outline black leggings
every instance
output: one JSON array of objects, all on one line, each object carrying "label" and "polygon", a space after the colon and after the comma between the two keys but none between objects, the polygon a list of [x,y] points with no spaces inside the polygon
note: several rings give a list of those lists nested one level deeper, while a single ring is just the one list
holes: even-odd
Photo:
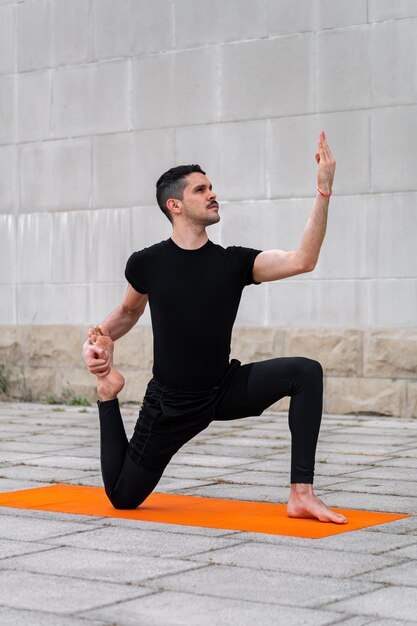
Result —
[{"label": "black leggings", "polygon": [[214,420],[229,420],[259,414],[283,397],[290,396],[289,423],[292,444],[291,457],[291,483],[313,483],[316,446],[321,422],[323,389],[323,373],[321,365],[316,361],[300,357],[278,358],[242,366],[237,361],[233,361],[229,372],[219,386],[200,394],[174,392],[160,385],[153,378],[149,384],[132,439],[128,442],[117,400],[98,403],[99,409],[101,440],[101,469],[106,493],[115,508],[122,509],[132,509],[138,507],[154,489],[171,457],[180,447],[204,429]]}]

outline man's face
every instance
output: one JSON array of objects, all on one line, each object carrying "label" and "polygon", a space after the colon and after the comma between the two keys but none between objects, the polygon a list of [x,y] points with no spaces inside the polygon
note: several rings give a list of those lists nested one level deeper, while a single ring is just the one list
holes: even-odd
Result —
[{"label": "man's face", "polygon": [[186,177],[187,183],[183,192],[183,198],[181,202],[183,214],[190,222],[206,226],[217,223],[220,219],[219,212],[219,206],[216,200],[216,195],[213,191],[211,181],[204,175],[197,172],[193,172]]}]

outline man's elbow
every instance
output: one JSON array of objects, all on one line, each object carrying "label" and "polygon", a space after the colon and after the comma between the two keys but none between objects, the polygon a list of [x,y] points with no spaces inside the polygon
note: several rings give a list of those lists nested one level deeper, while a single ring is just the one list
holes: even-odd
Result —
[{"label": "man's elbow", "polygon": [[317,260],[305,254],[298,254],[296,258],[297,262],[297,273],[302,274],[300,273],[305,273],[312,272],[316,266]]},{"label": "man's elbow", "polygon": [[303,273],[307,273],[311,272],[315,269],[316,265],[316,262],[314,261],[306,261],[303,266],[302,274]]}]

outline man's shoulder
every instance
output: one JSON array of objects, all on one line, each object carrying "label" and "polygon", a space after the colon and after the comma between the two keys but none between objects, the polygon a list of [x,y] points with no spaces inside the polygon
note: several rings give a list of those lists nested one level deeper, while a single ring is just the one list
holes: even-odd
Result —
[{"label": "man's shoulder", "polygon": [[169,240],[164,240],[151,245],[135,252],[134,252],[132,256],[136,256],[136,258],[145,257],[151,257],[157,255],[162,252],[169,248]]}]

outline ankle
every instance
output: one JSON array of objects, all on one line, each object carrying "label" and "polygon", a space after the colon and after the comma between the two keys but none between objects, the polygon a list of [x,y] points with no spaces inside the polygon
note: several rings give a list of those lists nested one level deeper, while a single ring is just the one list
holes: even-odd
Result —
[{"label": "ankle", "polygon": [[312,495],[313,493],[313,485],[310,483],[291,483],[291,485],[290,489],[292,494],[299,496]]}]

